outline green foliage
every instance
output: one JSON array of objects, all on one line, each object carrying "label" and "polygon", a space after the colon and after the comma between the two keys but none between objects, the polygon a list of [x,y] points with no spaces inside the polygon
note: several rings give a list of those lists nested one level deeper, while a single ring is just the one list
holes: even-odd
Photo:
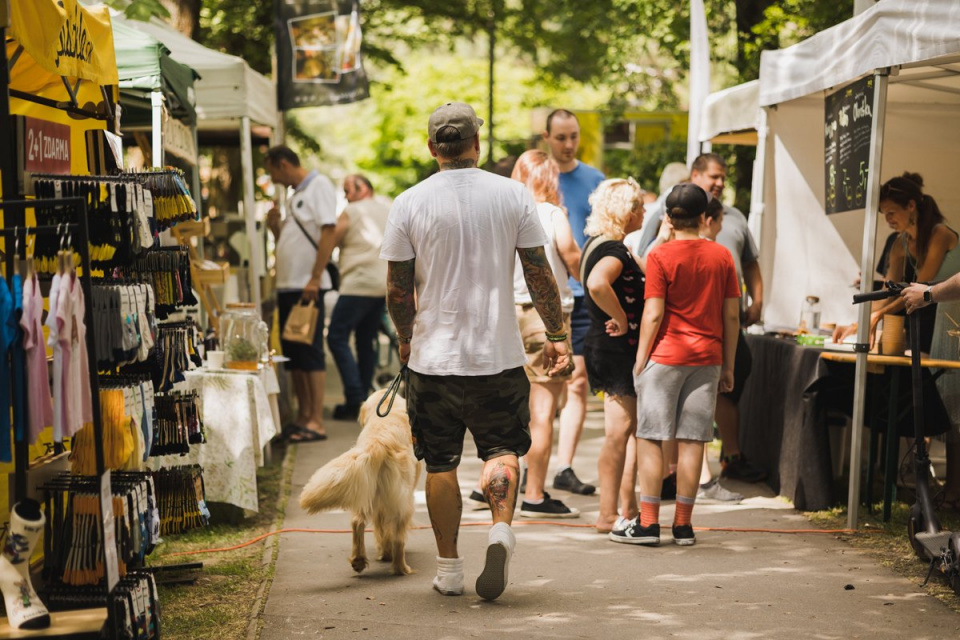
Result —
[{"label": "green foliage", "polygon": [[655,194],[659,192],[658,185],[661,171],[665,165],[671,162],[684,161],[686,154],[686,141],[667,140],[656,144],[644,145],[632,150],[616,149],[607,151],[604,155],[604,171],[608,177],[633,177],[644,190]]},{"label": "green foliage", "polygon": [[267,75],[271,74],[271,59],[274,39],[273,32],[273,2],[263,0],[202,0],[200,11],[200,25],[197,35],[197,40],[207,46],[217,50],[244,58],[254,70]]},{"label": "green foliage", "polygon": [[127,18],[136,20],[147,21],[152,17],[169,18],[171,13],[161,4],[160,0],[105,0],[106,5],[118,10],[122,10]]}]

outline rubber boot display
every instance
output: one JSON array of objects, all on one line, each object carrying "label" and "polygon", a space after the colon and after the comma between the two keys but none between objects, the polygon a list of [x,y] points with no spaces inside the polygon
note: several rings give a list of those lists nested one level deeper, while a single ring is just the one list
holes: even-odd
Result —
[{"label": "rubber boot display", "polygon": [[50,618],[48,611],[37,595],[32,585],[29,572],[29,561],[45,523],[45,519],[38,502],[31,500],[26,500],[15,505],[11,511],[10,526],[0,559],[0,585],[10,626],[16,629],[41,629],[50,626]]}]

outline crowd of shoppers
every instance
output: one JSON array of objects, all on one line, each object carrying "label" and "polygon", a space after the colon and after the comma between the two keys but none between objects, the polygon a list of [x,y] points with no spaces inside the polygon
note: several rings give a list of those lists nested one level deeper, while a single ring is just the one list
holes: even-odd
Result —
[{"label": "crowd of shoppers", "polygon": [[[266,219],[277,240],[277,283],[280,319],[303,297],[322,305],[333,249],[339,249],[340,288],[326,339],[343,382],[344,402],[333,410],[334,419],[353,420],[373,385],[378,336],[387,310],[394,326],[400,359],[408,368],[407,403],[417,456],[427,464],[426,499],[438,549],[434,589],[448,596],[464,592],[464,563],[456,546],[463,503],[457,472],[466,431],[471,432],[485,466],[472,498],[491,510],[493,524],[476,590],[482,598],[495,599],[504,591],[517,542],[511,526],[513,518],[577,518],[580,512],[547,491],[548,469],[553,468],[552,490],[588,495],[601,488],[595,529],[619,544],[660,545],[660,504],[675,499],[672,539],[678,545],[695,545],[692,516],[697,500],[739,501],[743,497],[720,486],[719,478],[759,483],[767,474],[747,461],[740,449],[738,402],[752,365],[743,329],[760,320],[764,293],[757,248],[741,211],[721,203],[728,169],[721,155],[704,153],[689,166],[670,162],[661,175],[658,194],[646,194],[632,178],[609,178],[577,159],[580,131],[576,114],[560,108],[549,114],[543,136],[545,150],[533,149],[492,172],[478,168],[480,119],[468,104],[450,102],[435,109],[427,124],[427,147],[439,170],[390,203],[376,196],[370,180],[356,173],[343,180],[346,208],[338,215],[331,181],[301,167],[298,156],[284,146],[267,153],[266,166],[275,183],[293,190],[284,220],[274,209]],[[960,270],[957,233],[949,228],[914,173],[888,181],[881,191],[881,210],[896,233],[885,276],[900,281],[910,269],[918,279],[943,280]],[[292,441],[323,439],[323,330],[313,345],[285,345],[300,411],[283,433]],[[960,283],[956,277],[934,287],[906,289],[903,299],[876,309],[873,318],[904,308],[909,313],[933,302],[941,304],[932,344],[943,349],[947,311],[957,311]],[[605,430],[595,476],[572,468],[591,392],[602,397]],[[945,501],[960,504],[960,464],[951,465]],[[711,476],[704,446],[720,437],[720,478]],[[946,402],[958,402],[953,377],[940,385]],[[960,425],[948,434],[948,452],[960,452]],[[551,465],[556,419],[560,440]],[[838,340],[855,328],[839,327]]]}]

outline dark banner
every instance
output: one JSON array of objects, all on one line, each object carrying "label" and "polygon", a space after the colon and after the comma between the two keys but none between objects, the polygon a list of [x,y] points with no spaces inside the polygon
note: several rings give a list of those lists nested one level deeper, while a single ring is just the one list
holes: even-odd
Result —
[{"label": "dark banner", "polygon": [[827,97],[825,101],[825,211],[829,214],[865,208],[870,146],[873,116],[874,78],[870,76],[845,87]]},{"label": "dark banner", "polygon": [[349,103],[369,98],[367,78],[361,62],[361,35],[359,11],[359,0],[275,0],[275,26],[277,49],[277,75],[278,105],[281,110]]}]

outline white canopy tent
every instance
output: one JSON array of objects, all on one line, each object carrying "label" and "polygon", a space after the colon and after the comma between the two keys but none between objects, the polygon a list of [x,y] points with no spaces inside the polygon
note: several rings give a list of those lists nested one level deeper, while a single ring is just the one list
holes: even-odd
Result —
[{"label": "white canopy tent", "polygon": [[209,49],[182,34],[160,20],[155,19],[149,22],[131,21],[132,26],[153,36],[170,49],[173,59],[195,69],[202,78],[196,82],[196,107],[199,131],[239,130],[243,173],[243,211],[250,248],[251,261],[249,278],[251,301],[259,307],[261,299],[259,277],[264,271],[263,244],[256,230],[254,192],[255,171],[252,155],[252,125],[263,125],[275,130],[278,120],[275,86],[273,82],[250,68],[242,58]]},{"label": "white canopy tent", "polygon": [[[884,0],[857,16],[785,50],[762,53],[758,104],[765,109],[769,131],[764,148],[766,159],[762,180],[753,187],[766,194],[762,227],[758,229],[765,289],[765,323],[795,326],[805,295],[819,295],[825,322],[848,323],[860,315],[859,343],[865,343],[870,305],[853,308],[851,283],[862,269],[864,291],[871,284],[877,246],[888,234],[877,235],[877,198],[881,182],[907,170],[923,174],[926,191],[935,197],[954,229],[960,227],[960,199],[952,153],[960,144],[960,3],[955,0]],[[866,209],[825,216],[824,96],[869,74],[876,76]],[[854,404],[852,468],[858,471],[866,369],[866,354],[858,358]],[[848,525],[856,527],[859,492],[859,472],[851,472]]]}]

